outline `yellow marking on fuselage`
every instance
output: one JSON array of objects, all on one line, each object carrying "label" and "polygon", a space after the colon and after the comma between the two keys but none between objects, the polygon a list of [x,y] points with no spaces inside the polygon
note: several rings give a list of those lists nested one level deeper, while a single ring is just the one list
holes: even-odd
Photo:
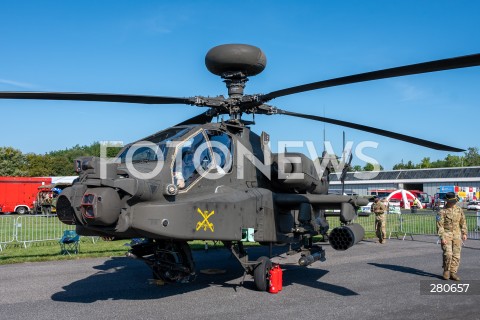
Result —
[{"label": "yellow marking on fuselage", "polygon": [[199,208],[197,208],[197,212],[203,217],[203,221],[201,221],[197,222],[196,229],[196,231],[199,231],[203,226],[203,230],[207,232],[207,228],[211,230],[211,232],[214,232],[214,224],[208,221],[209,218],[213,215],[214,215],[214,211],[212,210],[209,214],[208,210],[203,211]]}]

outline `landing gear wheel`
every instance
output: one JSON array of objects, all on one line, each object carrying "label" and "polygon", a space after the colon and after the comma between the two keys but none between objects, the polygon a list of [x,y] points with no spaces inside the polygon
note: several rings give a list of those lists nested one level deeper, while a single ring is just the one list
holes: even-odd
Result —
[{"label": "landing gear wheel", "polygon": [[154,240],[154,242],[136,245],[132,248],[131,252],[136,255],[142,257],[148,255],[154,255],[149,259],[153,273],[153,278],[156,280],[161,280],[166,283],[173,282],[178,282],[185,283],[193,281],[195,278],[195,267],[189,245],[184,241],[173,242],[175,241]]},{"label": "landing gear wheel", "polygon": [[269,286],[269,272],[272,267],[272,263],[270,259],[265,256],[260,257],[256,260],[260,263],[255,267],[254,272],[254,282],[256,286],[259,291],[267,291],[267,290]]}]

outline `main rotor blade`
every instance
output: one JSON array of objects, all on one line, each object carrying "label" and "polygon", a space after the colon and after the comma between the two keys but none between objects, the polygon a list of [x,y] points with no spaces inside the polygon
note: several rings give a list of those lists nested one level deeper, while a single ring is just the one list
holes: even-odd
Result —
[{"label": "main rotor blade", "polygon": [[385,130],[363,125],[353,123],[329,118],[312,115],[291,112],[279,109],[276,109],[277,113],[296,117],[320,121],[337,125],[351,128],[380,135],[383,136],[403,141],[422,146],[433,149],[445,151],[460,152],[465,151],[465,150],[429,141],[422,139],[409,136]]},{"label": "main rotor blade", "polygon": [[24,99],[47,100],[60,100],[83,101],[108,102],[133,103],[144,104],[192,104],[193,98],[164,97],[160,96],[135,95],[123,94],[88,93],[56,92],[6,92],[0,91],[0,99]]},{"label": "main rotor blade", "polygon": [[392,68],[375,71],[353,75],[337,78],[306,84],[275,91],[259,97],[261,101],[266,102],[272,99],[301,92],[355,83],[381,79],[432,72],[477,66],[480,65],[480,54],[474,54],[470,55],[446,59],[427,62]]}]

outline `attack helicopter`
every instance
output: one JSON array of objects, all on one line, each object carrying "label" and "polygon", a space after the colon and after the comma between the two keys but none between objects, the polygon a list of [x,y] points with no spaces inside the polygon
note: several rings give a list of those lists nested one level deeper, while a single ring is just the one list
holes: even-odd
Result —
[{"label": "attack helicopter", "polygon": [[[318,260],[325,261],[325,249],[312,241],[315,235],[325,235],[335,250],[346,250],[360,241],[364,235],[364,228],[354,222],[359,207],[368,203],[363,197],[328,194],[329,176],[333,169],[324,153],[317,163],[299,152],[272,153],[269,148],[269,135],[263,131],[259,136],[250,129],[254,122],[243,119],[243,115],[284,115],[329,123],[368,132],[438,150],[458,152],[462,149],[390,131],[336,119],[282,110],[266,103],[271,100],[292,94],[367,81],[476,66],[480,65],[480,54],[476,54],[368,72],[291,87],[264,94],[244,94],[245,85],[249,78],[262,72],[266,66],[266,56],[262,50],[254,46],[243,44],[227,44],[212,48],[206,55],[205,62],[208,70],[222,78],[228,90],[228,97],[216,96],[173,97],[119,94],[54,92],[0,92],[1,99],[25,99],[62,100],[148,104],[179,104],[208,108],[205,112],[125,146],[113,161],[95,157],[80,157],[73,163],[80,178],[70,187],[64,189],[57,198],[57,216],[63,223],[76,226],[77,234],[122,239],[141,238],[145,240],[132,245],[130,255],[146,262],[152,269],[155,278],[170,282],[189,282],[195,278],[195,264],[187,242],[193,240],[210,240],[221,241],[239,261],[246,273],[252,275],[258,290],[267,290],[269,273],[272,263],[269,257],[264,256],[255,261],[251,261],[244,247],[244,241],[254,241],[267,246],[286,245],[290,253],[299,253],[299,265],[306,266]],[[342,225],[329,231],[327,215],[337,215]],[[212,123],[213,119],[227,114],[228,119]]]}]

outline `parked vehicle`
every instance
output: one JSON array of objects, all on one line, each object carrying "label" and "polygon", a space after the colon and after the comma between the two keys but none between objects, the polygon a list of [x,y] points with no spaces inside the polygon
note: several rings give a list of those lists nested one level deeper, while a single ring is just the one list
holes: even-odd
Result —
[{"label": "parked vehicle", "polygon": [[446,195],[446,193],[444,192],[439,192],[434,195],[433,206],[433,210],[438,210],[444,207],[446,200],[445,201]]},{"label": "parked vehicle", "polygon": [[24,214],[34,212],[34,202],[36,198],[39,186],[50,184],[53,180],[49,177],[0,177],[0,213],[7,214],[11,213]]},{"label": "parked vehicle", "polygon": [[[430,207],[431,199],[431,197],[425,192],[418,190],[407,190],[410,192],[419,200],[421,204],[423,209]],[[414,200],[412,199],[408,199],[409,203],[410,201],[410,206],[412,206]],[[404,205],[401,207],[405,207]]]},{"label": "parked vehicle", "polygon": [[437,189],[439,190],[435,195],[433,202],[432,201],[434,209],[444,208],[443,207],[445,203],[445,196],[447,192],[454,192],[458,199],[459,203],[462,207],[462,208],[466,208],[470,202],[478,202],[480,199],[480,192],[479,188],[470,186],[458,186],[450,185],[448,186],[441,186]]},{"label": "parked vehicle", "polygon": [[72,184],[50,184],[46,185],[38,186],[38,193],[35,202],[35,212],[46,215],[56,213],[56,204],[58,196],[64,188]]},{"label": "parked vehicle", "polygon": [[371,189],[373,190],[369,190],[368,195],[371,196],[376,196],[380,198],[384,198],[388,197],[391,193],[397,190],[398,189]]},{"label": "parked vehicle", "polygon": [[[387,208],[387,213],[397,213],[397,214],[401,213],[400,204],[399,202],[394,200],[389,202],[383,199],[381,200]],[[373,203],[374,202],[369,202],[366,206],[362,206],[359,208],[359,212],[366,213],[372,213],[371,211],[371,207]]]},{"label": "parked vehicle", "polygon": [[471,210],[480,211],[480,201],[471,201],[473,202],[469,202],[467,206],[467,210]]}]

